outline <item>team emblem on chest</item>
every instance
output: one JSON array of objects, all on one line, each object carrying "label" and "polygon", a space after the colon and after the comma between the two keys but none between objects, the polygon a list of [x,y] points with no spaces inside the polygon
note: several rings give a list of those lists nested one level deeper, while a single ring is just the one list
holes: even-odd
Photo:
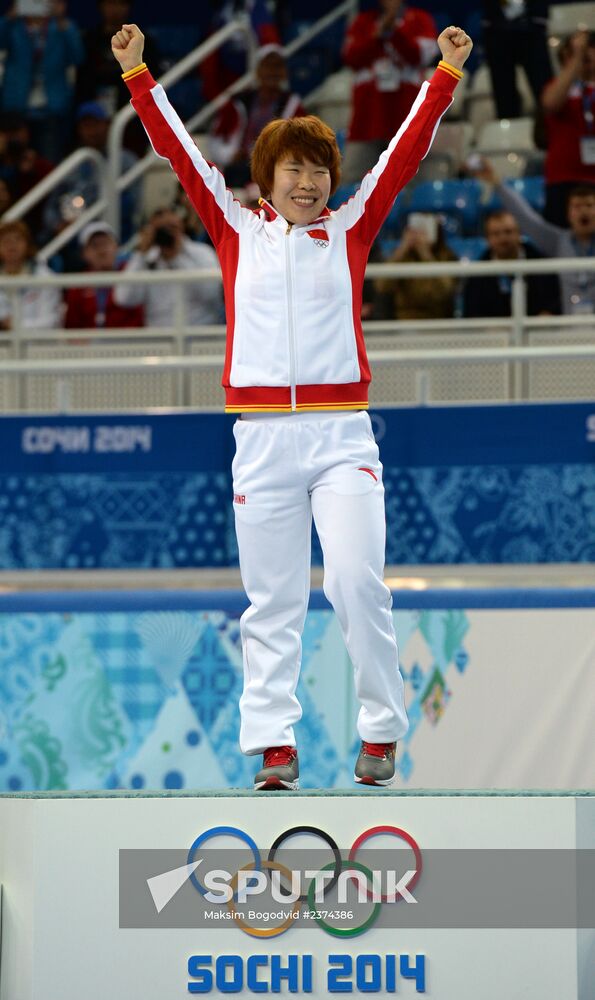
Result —
[{"label": "team emblem on chest", "polygon": [[325,229],[307,230],[307,235],[313,240],[315,245],[322,248],[326,248],[329,244],[329,239],[328,234]]}]

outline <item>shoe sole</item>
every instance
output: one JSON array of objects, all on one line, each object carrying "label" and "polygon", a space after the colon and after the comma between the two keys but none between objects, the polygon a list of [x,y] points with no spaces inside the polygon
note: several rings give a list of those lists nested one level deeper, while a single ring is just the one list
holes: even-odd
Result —
[{"label": "shoe sole", "polygon": [[274,776],[270,776],[265,781],[259,782],[254,784],[254,790],[259,791],[290,790],[299,790],[299,780],[293,781],[295,782],[286,781]]},{"label": "shoe sole", "polygon": [[396,773],[388,779],[376,779],[369,775],[360,777],[354,774],[354,782],[374,786],[385,787],[390,785],[396,780]]}]

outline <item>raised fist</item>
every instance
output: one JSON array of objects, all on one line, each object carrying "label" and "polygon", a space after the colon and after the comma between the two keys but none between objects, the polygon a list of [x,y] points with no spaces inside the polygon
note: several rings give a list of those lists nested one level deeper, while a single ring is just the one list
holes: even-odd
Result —
[{"label": "raised fist", "polygon": [[460,27],[450,26],[445,29],[440,35],[437,40],[444,61],[457,68],[461,69],[472,49],[473,45],[471,38]]},{"label": "raised fist", "polygon": [[145,40],[144,36],[136,24],[125,24],[112,38],[111,43],[112,51],[116,59],[120,64],[124,73],[134,68],[142,62],[142,58]]}]

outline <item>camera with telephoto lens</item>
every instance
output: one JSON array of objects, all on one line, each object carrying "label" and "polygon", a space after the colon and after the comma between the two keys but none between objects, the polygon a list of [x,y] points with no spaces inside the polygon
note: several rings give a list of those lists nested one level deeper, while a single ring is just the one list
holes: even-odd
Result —
[{"label": "camera with telephoto lens", "polygon": [[170,249],[175,245],[176,237],[168,227],[164,226],[155,228],[154,241],[156,245],[164,249]]}]

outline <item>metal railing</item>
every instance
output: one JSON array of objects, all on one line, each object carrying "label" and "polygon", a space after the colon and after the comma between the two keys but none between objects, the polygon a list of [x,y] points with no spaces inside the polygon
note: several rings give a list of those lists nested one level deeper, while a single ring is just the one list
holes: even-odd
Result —
[{"label": "metal railing", "polygon": [[[90,159],[96,163],[101,189],[100,198],[53,238],[39,253],[39,259],[46,261],[74,238],[86,224],[99,216],[105,217],[115,231],[120,232],[120,194],[143,176],[157,159],[152,150],[122,175],[120,165],[124,132],[127,125],[135,116],[135,110],[128,103],[116,113],[110,127],[107,160],[95,150],[84,148],[75,151],[29,192],[15,203],[3,217],[7,221],[21,218],[44,197],[51,193],[81,162]],[[158,82],[166,87],[176,83],[240,31],[245,34],[248,48],[248,66],[253,67],[256,43],[248,17],[240,16],[213,34],[159,78]],[[337,20],[353,13],[357,5],[356,0],[345,0],[332,11],[323,17],[284,48],[285,54],[288,58]],[[254,82],[254,73],[252,68],[248,72],[192,117],[186,124],[187,130],[192,131],[207,122],[233,96]]]},{"label": "metal railing", "polygon": [[[185,124],[187,131],[193,132],[210,121],[215,113],[234,96],[254,82],[254,40],[248,21],[236,20],[206,41],[157,81],[165,87],[177,81],[189,70],[198,65],[230,36],[239,30],[247,30],[250,46],[248,64],[252,68],[188,120]],[[109,150],[108,185],[108,220],[116,232],[120,227],[120,204],[118,195],[138,179],[152,166],[156,158],[153,151],[149,150],[146,155],[123,175],[119,175],[119,163],[124,127],[135,115],[134,109],[129,105],[119,111],[112,122],[108,143]],[[285,57],[289,58],[337,20],[353,13],[357,6],[356,0],[345,0],[332,11],[317,21],[284,48]]]},{"label": "metal railing", "polygon": [[[188,284],[222,278],[218,268],[196,271],[158,271],[134,272],[133,278],[124,272],[31,276],[4,276],[3,289],[12,299],[13,329],[0,335],[0,345],[8,346],[11,357],[0,362],[0,376],[13,376],[20,380],[33,375],[54,375],[58,381],[74,374],[177,372],[180,379],[176,405],[186,405],[185,375],[197,371],[222,368],[225,326],[217,324],[194,328],[186,326],[184,316],[184,288]],[[524,336],[536,329],[595,333],[595,315],[527,317],[525,306],[525,277],[531,274],[595,271],[595,258],[506,261],[506,273],[513,275],[513,314],[510,318],[413,321],[382,320],[363,323],[366,335],[395,334],[394,346],[377,350],[371,345],[368,356],[373,365],[419,366],[423,368],[474,362],[493,364],[511,363],[512,371],[512,399],[526,398],[523,368],[528,362],[595,361],[595,343],[526,346]],[[100,331],[95,329],[54,331],[22,328],[20,317],[20,291],[32,286],[56,288],[120,286],[132,283],[141,286],[167,285],[176,288],[176,303],[170,327]],[[133,345],[135,340],[154,341],[168,339],[166,355],[150,354],[150,345],[143,356],[44,359],[23,357],[27,343],[45,343],[52,341],[59,346],[71,343],[109,344],[118,339]],[[498,261],[460,262],[370,264],[366,273],[369,278],[411,278],[444,275],[462,278],[502,274],[503,263]],[[423,333],[460,333],[477,330],[508,333],[508,346],[422,347]],[[420,348],[399,348],[399,334],[421,333]],[[212,342],[213,352],[191,357],[189,344],[198,340],[208,349]],[[592,394],[595,399],[595,375]]]},{"label": "metal railing", "polygon": [[93,163],[97,172],[97,181],[100,192],[100,199],[93,205],[86,209],[71,223],[46,245],[37,255],[40,260],[47,261],[65,245],[89,222],[96,218],[106,204],[106,195],[107,163],[105,157],[96,150],[89,147],[83,147],[75,151],[49,174],[45,177],[4,213],[2,217],[3,222],[21,219],[36,205],[50,194],[78,167],[87,161]]}]

